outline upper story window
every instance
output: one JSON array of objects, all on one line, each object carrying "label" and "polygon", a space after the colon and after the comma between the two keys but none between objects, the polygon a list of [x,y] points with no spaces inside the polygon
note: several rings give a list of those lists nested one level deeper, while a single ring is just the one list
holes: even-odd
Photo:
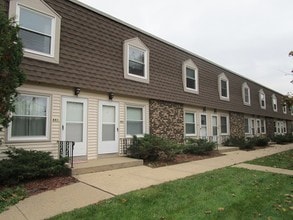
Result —
[{"label": "upper story window", "polygon": [[19,28],[20,26],[19,34],[25,49],[40,53],[43,53],[47,55],[52,55],[52,45],[53,47],[52,40],[53,30],[52,30],[54,18],[38,12],[21,6],[19,6]]},{"label": "upper story window", "polygon": [[135,38],[127,40],[124,43],[124,78],[136,81],[145,83],[149,83],[149,50],[142,41],[138,38]]},{"label": "upper story window", "polygon": [[259,98],[260,106],[262,109],[266,109],[266,99],[264,91],[261,89],[259,92]]},{"label": "upper story window", "polygon": [[196,113],[192,112],[186,112],[185,115],[185,132],[186,136],[195,136],[196,134]]},{"label": "upper story window", "polygon": [[247,83],[246,82],[242,84],[242,91],[243,103],[246,105],[251,105],[250,96],[250,89]]},{"label": "upper story window", "polygon": [[225,101],[229,101],[229,81],[225,74],[223,73],[219,75],[218,80],[218,84],[220,99]]},{"label": "upper story window", "polygon": [[39,96],[22,94],[17,97],[15,108],[15,112],[13,115],[13,119],[8,132],[8,141],[39,140],[49,140],[49,97],[43,96]]},{"label": "upper story window", "polygon": [[287,114],[287,104],[285,102],[283,105],[283,113],[286,114]]},{"label": "upper story window", "polygon": [[199,91],[198,86],[198,69],[197,67],[192,60],[188,59],[190,60],[184,61],[182,67],[183,79],[183,83],[184,91],[187,92],[198,94]]},{"label": "upper story window", "polygon": [[59,53],[61,18],[54,10],[43,1],[39,0],[33,1],[19,0],[14,1],[10,1],[10,6],[9,13],[10,17],[16,17],[16,21],[18,22],[20,28],[19,31],[19,35],[22,41],[24,49],[24,56],[27,57],[55,63],[59,63]]},{"label": "upper story window", "polygon": [[277,112],[278,108],[277,107],[277,98],[274,93],[272,96],[272,103],[273,111]]}]

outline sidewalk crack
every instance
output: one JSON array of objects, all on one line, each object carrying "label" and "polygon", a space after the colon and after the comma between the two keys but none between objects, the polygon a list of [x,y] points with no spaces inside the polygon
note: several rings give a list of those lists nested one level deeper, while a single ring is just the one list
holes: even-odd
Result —
[{"label": "sidewalk crack", "polygon": [[117,194],[112,193],[108,191],[95,186],[90,184],[83,181],[78,180],[80,181],[79,182],[94,188],[104,192],[113,196],[117,196]]}]

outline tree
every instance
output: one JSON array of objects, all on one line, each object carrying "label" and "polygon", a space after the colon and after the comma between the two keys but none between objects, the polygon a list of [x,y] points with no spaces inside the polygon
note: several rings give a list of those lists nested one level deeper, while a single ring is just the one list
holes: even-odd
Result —
[{"label": "tree", "polygon": [[[293,98],[292,94],[289,93],[288,95],[284,97],[283,102],[284,100],[284,105],[285,103],[290,110],[293,106]],[[289,54],[289,56],[293,56],[293,51],[290,51]],[[291,72],[293,73],[293,69]],[[293,80],[291,81],[292,83],[293,81]]]},{"label": "tree", "polygon": [[12,119],[10,113],[15,111],[15,100],[17,96],[16,88],[23,84],[25,79],[25,75],[20,66],[22,59],[23,55],[22,44],[20,39],[18,36],[18,31],[19,29],[14,20],[15,19],[8,19],[7,15],[1,7],[0,10],[0,126],[7,127],[9,123]]}]

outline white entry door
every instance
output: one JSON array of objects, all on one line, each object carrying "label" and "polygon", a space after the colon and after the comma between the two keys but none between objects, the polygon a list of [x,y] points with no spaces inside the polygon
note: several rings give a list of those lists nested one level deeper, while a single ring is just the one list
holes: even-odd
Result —
[{"label": "white entry door", "polygon": [[75,141],[74,151],[73,152],[74,156],[81,156],[86,155],[87,128],[87,100],[85,99],[64,97],[62,100],[62,122],[61,135],[63,141]]},{"label": "white entry door", "polygon": [[118,146],[119,142],[118,131],[118,103],[102,101],[101,103],[100,101],[99,112],[99,141],[98,152],[99,154],[118,153]]},{"label": "white entry door", "polygon": [[207,116],[203,114],[201,115],[200,128],[200,138],[206,139],[207,137]]},{"label": "white entry door", "polygon": [[212,116],[212,134],[213,142],[218,142],[218,127],[217,116],[213,115],[215,116]]}]

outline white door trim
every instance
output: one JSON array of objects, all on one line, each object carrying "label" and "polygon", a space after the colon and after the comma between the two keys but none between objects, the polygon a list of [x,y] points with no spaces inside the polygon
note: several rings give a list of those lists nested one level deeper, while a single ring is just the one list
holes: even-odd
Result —
[{"label": "white door trim", "polygon": [[[99,123],[98,128],[99,126],[98,139],[98,154],[102,154],[117,153],[119,152],[119,104],[118,102],[108,101],[100,101],[99,104]],[[103,141],[102,139],[103,135],[102,131],[103,133],[103,106],[110,106],[115,107],[115,129],[114,127],[115,135],[115,140],[113,141]]]},{"label": "white door trim", "polygon": [[83,133],[82,138],[83,136],[83,141],[81,142],[75,142],[74,150],[73,152],[74,156],[83,156],[87,155],[87,99],[71,97],[62,97],[62,107],[61,134],[61,139],[62,141],[66,141],[66,118],[67,102],[83,103]]}]

